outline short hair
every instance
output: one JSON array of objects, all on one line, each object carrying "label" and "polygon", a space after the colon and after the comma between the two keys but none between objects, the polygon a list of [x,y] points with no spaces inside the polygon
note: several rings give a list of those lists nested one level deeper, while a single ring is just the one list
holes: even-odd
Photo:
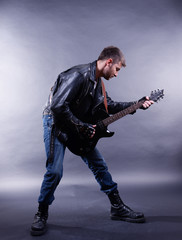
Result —
[{"label": "short hair", "polygon": [[112,58],[113,62],[114,63],[119,62],[121,61],[123,66],[125,67],[126,65],[124,56],[120,49],[114,46],[109,46],[105,48],[104,48],[100,54],[98,58],[98,60],[105,60],[111,58]]}]

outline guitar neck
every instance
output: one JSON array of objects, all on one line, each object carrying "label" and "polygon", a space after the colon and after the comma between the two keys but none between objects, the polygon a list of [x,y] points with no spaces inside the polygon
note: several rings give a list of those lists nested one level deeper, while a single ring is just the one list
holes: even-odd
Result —
[{"label": "guitar neck", "polygon": [[112,123],[125,116],[135,111],[141,107],[143,105],[144,101],[143,99],[142,101],[138,102],[123,110],[118,112],[118,113],[112,115],[101,121],[104,125],[105,126],[107,126]]}]

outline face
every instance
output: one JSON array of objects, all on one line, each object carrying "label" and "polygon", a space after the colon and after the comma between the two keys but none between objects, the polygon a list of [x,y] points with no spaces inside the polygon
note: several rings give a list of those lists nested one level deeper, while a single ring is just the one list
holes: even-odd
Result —
[{"label": "face", "polygon": [[103,73],[103,77],[107,80],[109,80],[114,77],[117,77],[118,73],[122,66],[122,62],[121,61],[117,63],[113,63],[113,60],[112,59],[108,59],[106,62],[105,69],[104,67]]}]

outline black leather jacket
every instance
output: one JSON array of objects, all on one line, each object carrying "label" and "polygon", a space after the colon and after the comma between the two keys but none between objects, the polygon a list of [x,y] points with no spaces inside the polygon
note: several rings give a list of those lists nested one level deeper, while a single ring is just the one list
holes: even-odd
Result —
[{"label": "black leather jacket", "polygon": [[[102,92],[101,79],[98,80],[96,88],[95,89],[96,80],[95,82],[96,61],[88,64],[75,66],[61,73],[58,77],[52,89],[50,99],[51,97],[51,103],[47,107],[47,109],[50,109],[53,116],[55,125],[61,129],[69,128],[71,130],[76,130],[78,124],[81,125],[85,122],[89,123],[93,123],[94,116],[99,109],[105,110],[104,101],[104,97]],[[113,114],[130,106],[134,102],[116,102],[111,99],[106,92],[107,98],[108,110],[109,114]]]}]

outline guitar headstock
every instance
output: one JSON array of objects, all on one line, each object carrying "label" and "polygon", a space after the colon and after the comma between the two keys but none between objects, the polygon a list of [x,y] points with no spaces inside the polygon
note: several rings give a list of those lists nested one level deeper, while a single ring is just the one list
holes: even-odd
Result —
[{"label": "guitar headstock", "polygon": [[154,100],[152,101],[156,102],[162,98],[163,100],[164,94],[164,89],[160,90],[159,89],[157,90],[152,91],[150,97],[149,96],[150,100]]}]

